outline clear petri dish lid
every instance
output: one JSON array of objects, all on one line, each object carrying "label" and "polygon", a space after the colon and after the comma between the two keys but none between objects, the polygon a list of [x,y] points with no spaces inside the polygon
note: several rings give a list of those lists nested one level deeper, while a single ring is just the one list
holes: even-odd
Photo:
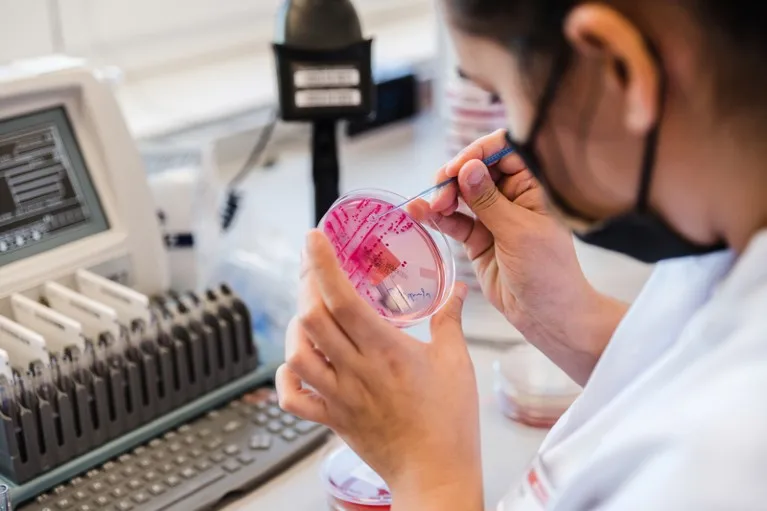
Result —
[{"label": "clear petri dish lid", "polygon": [[501,357],[494,362],[494,370],[495,390],[503,412],[511,418],[528,425],[539,427],[551,427],[572,404],[581,393],[582,388],[564,372],[533,346],[525,342],[511,348]]},{"label": "clear petri dish lid", "polygon": [[536,348],[525,341],[511,348],[495,362],[494,368],[499,381],[509,390],[519,393],[544,397],[549,396],[553,397],[578,395],[581,391],[581,387],[571,379],[568,375]]},{"label": "clear petri dish lid", "polygon": [[399,327],[412,326],[434,315],[447,302],[455,282],[455,267],[451,249],[444,235],[430,221],[418,221],[402,210],[388,212],[407,199],[396,194],[380,190],[359,190],[341,197],[321,220],[319,227],[329,238],[342,268],[360,296],[372,306],[380,315]]},{"label": "clear petri dish lid", "polygon": [[361,506],[381,507],[383,508],[391,506],[392,496],[384,480],[363,461],[346,445],[329,454],[322,465],[322,479],[330,496],[341,501]]}]

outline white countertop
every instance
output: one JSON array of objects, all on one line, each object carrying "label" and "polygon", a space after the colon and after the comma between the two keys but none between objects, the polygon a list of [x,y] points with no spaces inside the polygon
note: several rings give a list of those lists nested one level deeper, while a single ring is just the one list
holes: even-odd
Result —
[{"label": "white countertop", "polygon": [[[345,144],[342,153],[342,187],[345,191],[361,188],[385,188],[404,195],[413,194],[429,186],[435,171],[447,159],[436,119],[424,118],[415,123],[401,125]],[[245,203],[236,234],[246,246],[248,236],[276,227],[293,245],[302,246],[304,234],[312,223],[312,198],[308,150],[284,155],[274,169],[252,175],[247,184]],[[492,376],[492,363],[504,346],[477,345],[470,346],[475,365],[481,402],[481,418],[486,507],[490,508],[508,491],[510,486],[522,473],[545,436],[545,432],[516,424],[502,416],[494,400]],[[328,449],[322,449],[258,489],[238,500],[228,503],[224,509],[231,511],[249,509],[307,511],[326,509],[324,492],[318,475],[321,459]],[[626,300],[632,300],[649,273],[649,268],[601,251],[579,245],[578,249],[584,271],[598,289]],[[466,316],[465,324],[477,323],[497,329],[510,329],[499,316],[483,312],[480,318]],[[294,201],[285,203],[285,189],[290,189]],[[426,335],[425,327],[420,327],[416,335]]]}]

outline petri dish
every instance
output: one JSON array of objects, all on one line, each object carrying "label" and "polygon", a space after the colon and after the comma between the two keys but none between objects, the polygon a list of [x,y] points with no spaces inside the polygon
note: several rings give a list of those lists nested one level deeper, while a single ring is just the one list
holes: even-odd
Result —
[{"label": "petri dish", "polygon": [[412,326],[431,317],[447,302],[455,281],[455,267],[450,246],[442,232],[430,221],[418,221],[405,211],[390,211],[407,198],[382,190],[359,190],[341,197],[321,220],[319,227],[330,239],[340,264],[360,296],[370,304],[380,315],[399,327],[404,328]]},{"label": "petri dish", "polygon": [[536,348],[525,341],[513,347],[494,363],[494,389],[501,411],[510,419],[528,426],[547,429],[552,427],[575,401],[582,391],[580,386]]},{"label": "petri dish", "polygon": [[366,464],[346,445],[329,454],[323,463],[321,475],[328,494],[329,507],[334,511],[386,511],[391,508],[392,498],[385,481]]}]

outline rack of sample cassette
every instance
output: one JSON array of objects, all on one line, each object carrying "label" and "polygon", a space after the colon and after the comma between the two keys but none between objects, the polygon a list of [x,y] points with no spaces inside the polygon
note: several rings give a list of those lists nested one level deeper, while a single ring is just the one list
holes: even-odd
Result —
[{"label": "rack of sample cassette", "polygon": [[159,297],[149,297],[83,269],[65,280],[47,282],[30,292],[14,294],[0,301],[0,424],[0,474],[24,500],[56,485],[212,408],[224,404],[241,393],[267,381],[272,375],[259,366],[258,350],[253,338],[249,309],[226,285],[201,293],[172,293]]}]

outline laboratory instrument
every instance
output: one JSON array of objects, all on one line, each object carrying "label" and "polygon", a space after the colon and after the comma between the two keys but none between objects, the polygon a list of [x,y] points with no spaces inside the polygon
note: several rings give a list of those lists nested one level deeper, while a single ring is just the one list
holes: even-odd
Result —
[{"label": "laboratory instrument", "polygon": [[214,509],[222,497],[234,490],[249,490],[282,470],[285,466],[302,458],[316,448],[328,435],[315,423],[303,421],[281,411],[276,405],[276,397],[272,388],[263,387],[236,397],[224,405],[163,434],[154,437],[135,448],[37,497],[34,502],[23,507],[23,511],[65,510],[84,511],[102,509],[121,511],[156,511],[168,509]]},{"label": "laboratory instrument", "polygon": [[216,285],[203,292],[171,292],[164,241],[142,161],[109,86],[78,59],[47,58],[0,67],[0,482],[8,486],[14,505],[30,510],[155,509],[195,509],[212,506],[227,493],[258,484],[322,441],[328,431],[280,412],[271,393],[252,393],[270,383],[282,357],[273,346],[262,346],[253,334],[251,311],[227,285]]},{"label": "laboratory instrument", "polygon": [[312,148],[312,172],[315,194],[315,223],[320,220],[340,194],[339,187],[340,174],[338,158],[337,124],[339,120],[369,116],[373,113],[375,88],[371,62],[372,39],[364,39],[359,18],[350,0],[286,0],[279,11],[274,48],[276,61],[281,119],[288,121],[311,122],[313,127]]},{"label": "laboratory instrument", "polygon": [[447,239],[429,220],[419,222],[403,210],[387,214],[404,201],[404,197],[382,190],[360,190],[346,195],[338,200],[322,220],[319,227],[328,237],[334,248],[340,264],[360,296],[382,316],[393,324],[402,328],[412,326],[432,316],[447,302],[453,287],[455,276],[453,259]]},{"label": "laboratory instrument", "polygon": [[168,169],[148,175],[148,179],[161,227],[169,262],[170,285],[175,289],[199,289],[208,281],[204,270],[211,261],[210,248],[217,246],[221,236],[221,228],[217,220],[219,212],[223,187],[211,176],[207,175],[206,162],[199,166],[188,166]]},{"label": "laboratory instrument", "polygon": [[386,511],[390,509],[392,501],[392,496],[384,480],[363,461],[347,446],[342,446],[328,455],[324,461],[321,470],[321,478],[327,492],[330,509],[334,511]]},{"label": "laboratory instrument", "polygon": [[551,428],[583,391],[568,375],[531,344],[524,342],[511,347],[504,355],[494,362],[494,389],[501,411],[511,419],[526,425],[539,428]]}]

